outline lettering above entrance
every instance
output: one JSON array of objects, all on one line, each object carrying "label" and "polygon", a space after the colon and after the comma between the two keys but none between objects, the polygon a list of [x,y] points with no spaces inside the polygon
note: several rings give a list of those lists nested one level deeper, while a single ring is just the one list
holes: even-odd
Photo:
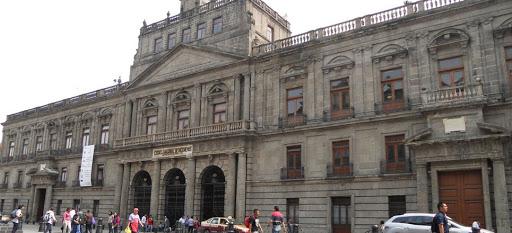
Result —
[{"label": "lettering above entrance", "polygon": [[153,158],[170,158],[187,156],[192,155],[193,147],[192,145],[183,145],[185,146],[174,147],[164,148],[154,149],[153,152]]}]

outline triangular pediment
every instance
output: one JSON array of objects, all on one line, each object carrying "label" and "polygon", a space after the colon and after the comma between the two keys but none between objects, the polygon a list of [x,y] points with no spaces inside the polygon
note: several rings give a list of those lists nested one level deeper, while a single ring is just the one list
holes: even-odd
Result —
[{"label": "triangular pediment", "polygon": [[245,59],[244,57],[218,51],[211,49],[186,45],[180,45],[163,56],[139,75],[129,87],[132,88],[160,82],[212,69],[225,66],[232,63]]}]

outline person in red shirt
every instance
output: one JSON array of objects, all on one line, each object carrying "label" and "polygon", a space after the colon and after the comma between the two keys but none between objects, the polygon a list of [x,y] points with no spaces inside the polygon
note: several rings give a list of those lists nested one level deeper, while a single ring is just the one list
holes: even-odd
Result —
[{"label": "person in red shirt", "polygon": [[72,218],[70,211],[72,209],[68,208],[67,208],[65,212],[63,213],[62,218],[62,222],[63,228],[62,232],[65,233],[70,233],[71,231],[71,216]]},{"label": "person in red shirt", "polygon": [[140,224],[143,228],[144,226],[141,222],[138,212],[139,212],[139,210],[138,208],[134,208],[133,211],[133,213],[129,215],[129,219],[128,219],[132,233],[138,233],[139,231],[139,226]]},{"label": "person in red shirt", "polygon": [[153,220],[152,215],[149,215],[149,216],[147,220],[147,232],[152,232],[153,228],[154,221]]}]

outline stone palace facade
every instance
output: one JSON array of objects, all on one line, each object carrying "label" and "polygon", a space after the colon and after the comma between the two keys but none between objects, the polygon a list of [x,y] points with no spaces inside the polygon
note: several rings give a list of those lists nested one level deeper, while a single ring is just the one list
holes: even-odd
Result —
[{"label": "stone palace facade", "polygon": [[[52,205],[60,215],[67,206],[91,210],[101,218],[110,210],[120,211],[124,218],[134,206],[162,221],[165,214],[173,221],[183,215],[194,215],[203,220],[213,216],[233,216],[240,220],[254,208],[262,209],[264,221],[268,219],[274,205],[280,206],[289,221],[300,224],[305,232],[321,233],[364,232],[372,225],[393,215],[408,212],[434,212],[438,201],[448,202],[450,216],[465,225],[477,219],[487,228],[502,233],[511,232],[512,152],[510,133],[512,126],[512,0],[425,0],[406,2],[403,6],[292,36],[289,23],[262,0],[181,0],[181,13],[152,24],[143,24],[128,82],[10,115],[4,123],[0,167],[0,211],[7,214],[18,204],[24,204],[31,219],[36,220]],[[82,147],[95,144],[91,186],[80,187]]]}]

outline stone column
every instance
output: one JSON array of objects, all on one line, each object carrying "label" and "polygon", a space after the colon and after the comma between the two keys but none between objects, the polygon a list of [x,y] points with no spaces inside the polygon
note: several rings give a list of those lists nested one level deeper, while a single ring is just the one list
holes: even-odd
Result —
[{"label": "stone column", "polygon": [[200,126],[201,112],[201,85],[199,84],[195,84],[194,87],[194,92],[192,93],[193,97],[191,101],[190,120],[190,126],[192,127],[196,127]]},{"label": "stone column", "polygon": [[155,221],[158,220],[158,216],[159,198],[161,169],[161,161],[156,159],[153,163],[152,185],[151,192],[151,199],[150,212],[153,217]]},{"label": "stone column", "polygon": [[427,173],[426,164],[417,164],[416,166],[417,182],[417,211],[420,212],[427,213],[429,212],[428,193],[428,184]]},{"label": "stone column", "polygon": [[233,216],[237,219],[241,219],[245,216],[246,210],[245,212],[246,204],[245,202],[246,198],[246,183],[247,161],[247,155],[244,153],[239,153],[238,156],[237,182],[236,189],[236,216]]},{"label": "stone column", "polygon": [[195,158],[191,157],[186,158],[188,159],[187,166],[187,170],[185,175],[186,177],[186,182],[185,201],[185,215],[189,216],[193,215],[194,205],[195,188],[196,170],[196,163]]},{"label": "stone column", "polygon": [[132,102],[132,107],[130,127],[130,136],[136,136],[137,128],[137,118],[138,104],[137,100],[133,101]]},{"label": "stone column", "polygon": [[46,189],[46,191],[44,203],[44,211],[48,211],[51,206],[51,202],[53,194],[53,187],[52,185],[48,185]]},{"label": "stone column", "polygon": [[243,107],[243,120],[248,120],[250,119],[249,115],[250,105],[250,82],[251,82],[250,78],[250,74],[246,75],[245,74],[244,85],[244,91],[243,102],[244,100]]},{"label": "stone column", "polygon": [[30,206],[31,207],[27,206],[28,207],[26,208],[30,210],[29,215],[30,213],[30,221],[36,221],[36,213],[35,215],[36,209],[36,200],[37,190],[35,186],[36,185],[32,185],[31,190],[31,197],[32,197]]},{"label": "stone column", "polygon": [[[510,227],[509,208],[507,187],[505,175],[504,161],[501,159],[493,161],[494,194],[496,217],[496,227],[497,232],[501,233],[506,232],[510,232]],[[487,223],[487,225],[491,225],[491,223]]]},{"label": "stone column", "polygon": [[118,172],[115,174],[123,174],[122,176],[118,176],[118,178],[115,187],[115,193],[113,205],[113,208],[115,212],[119,213],[121,205],[120,200],[121,202],[122,187],[123,186],[118,184],[123,184],[124,174],[124,168],[123,164],[116,164]]},{"label": "stone column", "polygon": [[237,154],[233,153],[228,155],[228,164],[229,174],[226,181],[227,181],[226,190],[225,211],[225,215],[228,216],[235,216],[235,208],[236,194],[237,186],[236,188],[237,182],[236,178],[237,176],[237,169],[236,171],[237,163],[236,165],[237,160],[236,158]]},{"label": "stone column", "polygon": [[125,138],[130,136],[131,126],[132,108],[132,104],[134,103],[130,100],[126,102],[125,107],[123,123],[123,136],[121,137]]},{"label": "stone column", "polygon": [[129,190],[130,176],[130,172],[131,164],[129,163],[125,163],[124,166],[123,173],[123,177],[120,200],[121,200],[120,206],[120,210],[121,218],[123,219],[127,217],[128,194]]},{"label": "stone column", "polygon": [[167,105],[167,93],[163,92],[158,99],[158,113],[157,122],[157,131],[158,133],[162,133],[165,132],[167,121],[166,123]]}]

